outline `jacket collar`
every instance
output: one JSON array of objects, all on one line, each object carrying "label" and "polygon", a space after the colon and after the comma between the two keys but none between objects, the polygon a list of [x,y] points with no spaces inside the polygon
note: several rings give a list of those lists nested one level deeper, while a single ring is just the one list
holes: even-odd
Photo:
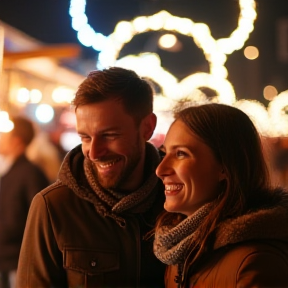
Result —
[{"label": "jacket collar", "polygon": [[214,249],[216,249],[227,245],[255,239],[276,240],[288,241],[288,193],[278,188],[271,192],[271,197],[264,207],[260,208],[233,219],[229,219],[221,223],[218,227],[216,233],[216,239],[214,243]]}]

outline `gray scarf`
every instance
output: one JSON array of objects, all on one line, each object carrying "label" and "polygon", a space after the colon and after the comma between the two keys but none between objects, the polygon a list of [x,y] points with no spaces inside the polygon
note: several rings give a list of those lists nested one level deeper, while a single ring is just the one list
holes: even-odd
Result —
[{"label": "gray scarf", "polygon": [[156,230],[155,234],[154,247],[153,246],[154,253],[159,260],[168,265],[175,265],[181,263],[183,263],[187,255],[191,248],[193,248],[193,244],[198,234],[197,229],[203,222],[205,218],[209,213],[212,207],[213,203],[208,203],[203,206],[190,216],[185,219],[175,226],[163,226]]},{"label": "gray scarf", "polygon": [[90,160],[85,157],[84,164],[84,169],[87,180],[90,186],[95,193],[97,199],[94,204],[96,209],[99,214],[105,217],[110,217],[114,219],[120,226],[125,226],[125,219],[119,216],[120,213],[127,211],[134,213],[142,213],[149,209],[153,203],[155,199],[156,194],[152,193],[157,184],[158,179],[154,173],[152,173],[143,185],[139,189],[128,195],[120,193],[116,191],[110,190],[104,190],[100,185],[96,177]]}]

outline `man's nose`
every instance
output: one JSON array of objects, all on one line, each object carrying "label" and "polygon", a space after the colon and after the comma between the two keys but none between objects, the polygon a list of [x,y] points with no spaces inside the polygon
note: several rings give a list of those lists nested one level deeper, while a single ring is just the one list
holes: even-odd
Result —
[{"label": "man's nose", "polygon": [[102,157],[106,154],[107,150],[107,148],[104,142],[98,139],[93,139],[91,143],[88,156],[89,156],[90,160],[96,160]]}]

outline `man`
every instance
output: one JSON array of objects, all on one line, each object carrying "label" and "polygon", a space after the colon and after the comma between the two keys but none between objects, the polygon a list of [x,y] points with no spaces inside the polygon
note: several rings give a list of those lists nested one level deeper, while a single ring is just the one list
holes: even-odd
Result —
[{"label": "man", "polygon": [[63,161],[57,181],[34,198],[29,214],[20,257],[17,276],[17,287],[150,287],[164,287],[164,265],[154,257],[152,249],[152,239],[145,240],[144,236],[152,229],[158,214],[163,211],[164,195],[162,185],[155,174],[155,169],[160,160],[158,152],[148,141],[152,135],[156,124],[156,116],[152,113],[153,99],[153,91],[147,82],[132,71],[121,68],[112,68],[91,72],[79,87],[74,100],[77,128],[82,144],[69,152]]},{"label": "man", "polygon": [[32,200],[36,193],[45,188],[49,183],[43,171],[27,159],[25,153],[35,134],[33,124],[28,118],[19,117],[12,118],[14,125],[13,131],[6,133],[0,133],[0,153],[1,157],[0,170],[0,288],[10,288],[15,287],[15,278],[19,254],[24,230],[29,207]]}]

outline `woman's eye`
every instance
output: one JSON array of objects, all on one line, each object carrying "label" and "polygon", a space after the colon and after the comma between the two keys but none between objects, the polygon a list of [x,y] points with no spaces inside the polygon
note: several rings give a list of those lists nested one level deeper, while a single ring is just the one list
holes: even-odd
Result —
[{"label": "woman's eye", "polygon": [[159,150],[160,158],[163,159],[164,158],[166,154],[163,150]]},{"label": "woman's eye", "polygon": [[183,151],[179,150],[176,152],[176,156],[180,158],[182,158],[186,156],[187,154]]}]

